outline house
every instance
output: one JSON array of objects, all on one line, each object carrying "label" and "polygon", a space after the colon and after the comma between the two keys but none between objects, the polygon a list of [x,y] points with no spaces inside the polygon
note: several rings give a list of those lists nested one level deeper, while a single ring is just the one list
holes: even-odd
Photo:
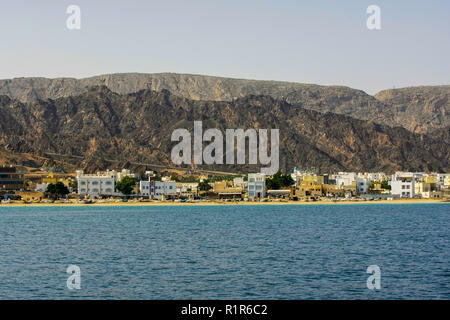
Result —
[{"label": "house", "polygon": [[10,166],[0,166],[0,190],[5,190],[9,191],[18,190],[24,190],[25,186],[24,175],[22,172],[18,172],[16,167]]},{"label": "house", "polygon": [[156,181],[154,176],[150,176],[148,181],[140,181],[139,185],[140,195],[143,196],[148,197],[151,199],[158,199],[156,200],[166,199],[171,197],[175,197],[177,195],[177,191],[176,182],[172,181]]},{"label": "house", "polygon": [[49,184],[50,183],[37,183],[34,188],[34,191],[38,192],[42,192],[42,193],[46,192],[47,188]]},{"label": "house", "polygon": [[30,191],[15,191],[15,195],[19,197],[23,200],[28,201],[39,201],[43,199],[44,197],[44,192]]},{"label": "house", "polygon": [[450,188],[450,174],[443,173],[439,173],[435,175],[435,181],[437,185],[438,185],[440,189],[449,188]]},{"label": "house", "polygon": [[420,196],[423,198],[432,198],[432,195],[433,191],[436,191],[436,184],[431,182],[424,181],[420,181],[415,183],[415,194]]},{"label": "house", "polygon": [[413,198],[415,195],[415,184],[416,174],[409,172],[396,172],[391,178],[390,184],[391,186],[391,195],[404,198]]},{"label": "house", "polygon": [[273,190],[269,190],[268,189],[267,194],[270,199],[276,198],[277,199],[281,198],[282,199],[289,199],[292,197],[293,193],[293,188],[285,188],[287,189]]},{"label": "house", "polygon": [[46,192],[47,188],[49,184],[56,184],[59,182],[63,183],[66,187],[70,187],[70,186],[74,179],[70,175],[60,174],[49,173],[47,177],[44,177],[40,179],[40,183],[36,183],[34,186],[34,191],[39,192]]},{"label": "house", "polygon": [[368,179],[370,181],[380,181],[380,182],[388,179],[385,173],[381,172],[378,172],[374,173],[366,173],[364,177]]},{"label": "house", "polygon": [[336,185],[340,187],[347,186],[352,186],[356,180],[357,178],[357,174],[354,172],[349,172],[351,173],[345,172],[340,172],[334,176],[334,180],[336,181]]},{"label": "house", "polygon": [[116,181],[120,181],[122,178],[126,177],[126,176],[135,178],[135,174],[130,172],[131,171],[127,169],[123,169],[119,172],[112,171],[110,172],[114,172],[116,176]]},{"label": "house", "polygon": [[239,187],[239,188],[243,189],[245,184],[244,178],[240,177],[237,177],[233,179],[233,186],[237,188]]},{"label": "house", "polygon": [[242,199],[243,190],[242,187],[235,187],[234,182],[230,181],[217,181],[219,182],[214,182],[213,187],[213,191],[218,195],[219,199],[229,199],[238,200]]},{"label": "house", "polygon": [[182,197],[195,198],[198,194],[198,183],[196,182],[177,182],[176,185],[176,194]]},{"label": "house", "polygon": [[121,193],[116,192],[116,188],[117,176],[115,171],[99,172],[95,174],[86,174],[81,170],[76,171],[76,176],[78,187],[78,194],[88,196],[94,197],[105,196],[117,196]]},{"label": "house", "polygon": [[337,185],[333,184],[324,184],[323,186],[322,184],[323,194],[327,197],[344,197],[345,195],[345,190],[338,187]]},{"label": "house", "polygon": [[356,193],[359,194],[364,194],[368,193],[370,185],[370,180],[366,178],[358,177],[356,179]]},{"label": "house", "polygon": [[295,196],[299,199],[307,199],[312,198],[321,197],[323,193],[323,184],[312,180],[308,180],[310,181],[300,181],[298,187],[295,192]]},{"label": "house", "polygon": [[165,199],[176,196],[176,182],[172,181],[156,181],[155,187],[154,198],[159,200],[161,199]]},{"label": "house", "polygon": [[253,174],[248,174],[248,182],[247,184],[248,198],[252,200],[265,198],[266,194],[266,179],[265,174],[259,173],[251,173]]},{"label": "house", "polygon": [[296,168],[294,168],[292,175],[291,173],[291,177],[295,182],[295,187],[297,187],[298,188],[301,181],[311,181],[320,184],[327,183],[328,181],[328,176],[320,176],[312,172],[304,170],[305,171],[301,171]]}]

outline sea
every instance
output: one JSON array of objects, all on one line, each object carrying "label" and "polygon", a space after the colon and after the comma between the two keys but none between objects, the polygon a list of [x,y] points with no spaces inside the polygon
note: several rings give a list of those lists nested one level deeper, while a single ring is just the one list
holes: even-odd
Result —
[{"label": "sea", "polygon": [[0,299],[266,299],[296,300],[301,299],[450,299],[450,204],[371,204],[309,205],[132,206],[96,207],[0,207]]}]

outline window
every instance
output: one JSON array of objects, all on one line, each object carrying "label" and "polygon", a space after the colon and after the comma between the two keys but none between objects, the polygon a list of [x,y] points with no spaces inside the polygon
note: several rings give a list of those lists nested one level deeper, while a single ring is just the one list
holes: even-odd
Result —
[{"label": "window", "polygon": [[93,180],[92,185],[97,185],[100,183],[98,181],[94,181]]}]

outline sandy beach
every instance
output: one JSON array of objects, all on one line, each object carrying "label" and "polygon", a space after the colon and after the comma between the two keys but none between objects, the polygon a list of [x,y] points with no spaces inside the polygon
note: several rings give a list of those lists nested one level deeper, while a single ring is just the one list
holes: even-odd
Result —
[{"label": "sandy beach", "polygon": [[363,204],[445,204],[449,204],[450,200],[422,199],[396,199],[392,200],[378,200],[368,201],[360,200],[358,201],[354,200],[332,201],[327,200],[321,201],[282,201],[260,202],[256,202],[242,201],[238,202],[216,201],[181,202],[163,201],[154,201],[142,202],[138,201],[118,202],[96,202],[88,204],[78,202],[66,203],[28,203],[14,202],[6,204],[2,203],[0,208],[17,207],[105,207],[118,206],[122,207],[131,206],[223,206],[235,206],[258,205],[340,205]]}]

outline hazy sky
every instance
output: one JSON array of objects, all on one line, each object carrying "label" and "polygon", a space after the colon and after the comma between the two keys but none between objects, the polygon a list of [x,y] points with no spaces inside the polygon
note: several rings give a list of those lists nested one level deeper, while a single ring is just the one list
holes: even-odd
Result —
[{"label": "hazy sky", "polygon": [[[173,0],[155,1],[133,0],[122,1],[84,0],[42,0],[38,1],[0,0],[0,78],[40,76],[47,77],[86,77],[100,74],[122,72],[170,72],[200,74],[252,79],[279,80],[330,85],[344,85],[374,93],[382,89],[419,85],[450,84],[450,0],[389,0],[296,1],[216,0]],[[81,7],[81,30],[70,30],[66,28],[67,8],[71,3]],[[381,8],[381,30],[368,30],[366,26],[367,17],[366,8],[373,3]]]}]

